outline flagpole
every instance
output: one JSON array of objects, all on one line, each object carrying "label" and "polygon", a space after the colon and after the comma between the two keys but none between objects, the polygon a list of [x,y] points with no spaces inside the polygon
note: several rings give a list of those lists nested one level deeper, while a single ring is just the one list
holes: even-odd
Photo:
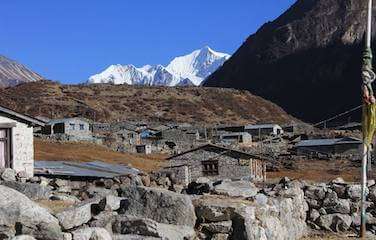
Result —
[{"label": "flagpole", "polygon": [[[366,196],[367,174],[367,166],[369,154],[368,154],[370,149],[365,141],[365,136],[363,136],[362,155],[362,182],[361,180],[362,188],[361,209],[361,222],[360,237],[363,239],[367,238],[366,237],[366,221],[367,223],[366,214]],[[366,32],[366,40],[365,44],[366,50],[367,52],[370,48],[371,50],[372,24],[372,0],[369,0],[368,3],[367,27]],[[368,104],[364,102],[363,102],[363,104]],[[365,134],[364,131],[363,134]]]}]

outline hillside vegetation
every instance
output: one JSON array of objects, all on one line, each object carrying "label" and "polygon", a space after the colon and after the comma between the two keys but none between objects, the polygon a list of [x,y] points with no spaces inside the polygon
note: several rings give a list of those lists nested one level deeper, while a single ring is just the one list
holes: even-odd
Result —
[{"label": "hillside vegetation", "polygon": [[268,122],[289,123],[297,120],[290,116],[282,109],[276,105],[260,97],[251,94],[247,91],[240,91],[231,89],[188,87],[148,87],[121,85],[100,84],[88,85],[62,85],[58,83],[49,81],[41,81],[32,83],[22,84],[15,87],[0,89],[0,104],[30,115],[54,118],[80,116],[96,121],[108,122],[122,120],[131,120],[173,122],[183,122],[212,124],[235,123],[249,123]]}]

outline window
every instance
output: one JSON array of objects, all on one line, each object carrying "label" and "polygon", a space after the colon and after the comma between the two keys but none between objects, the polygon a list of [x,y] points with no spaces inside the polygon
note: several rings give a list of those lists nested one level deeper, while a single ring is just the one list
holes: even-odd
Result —
[{"label": "window", "polygon": [[11,167],[11,158],[10,153],[11,148],[10,141],[10,129],[0,129],[0,168],[7,168]]},{"label": "window", "polygon": [[75,124],[71,123],[72,124],[69,124],[71,130],[75,130]]},{"label": "window", "polygon": [[203,174],[206,176],[214,176],[219,175],[218,164],[218,160],[212,160],[208,161],[204,161],[202,162],[203,168]]},{"label": "window", "polygon": [[79,129],[81,130],[85,130],[84,124],[79,124]]}]

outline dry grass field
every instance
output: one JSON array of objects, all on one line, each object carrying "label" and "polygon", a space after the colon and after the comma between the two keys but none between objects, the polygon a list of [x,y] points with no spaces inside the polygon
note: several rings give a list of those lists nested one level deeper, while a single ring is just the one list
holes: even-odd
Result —
[{"label": "dry grass field", "polygon": [[60,161],[73,161],[77,162],[100,161],[119,164],[126,164],[140,169],[147,172],[159,169],[166,157],[165,155],[154,154],[150,155],[126,153],[121,153],[113,151],[105,147],[94,144],[86,143],[64,143],[50,142],[36,139],[34,143],[35,149],[35,160]]}]

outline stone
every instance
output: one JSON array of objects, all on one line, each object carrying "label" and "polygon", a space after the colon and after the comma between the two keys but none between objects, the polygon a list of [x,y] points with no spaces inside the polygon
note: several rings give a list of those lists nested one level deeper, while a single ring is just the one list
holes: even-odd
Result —
[{"label": "stone", "polygon": [[367,181],[367,186],[368,188],[375,185],[376,183],[376,181],[373,179],[371,179]]},{"label": "stone", "polygon": [[70,233],[64,233],[63,236],[63,240],[72,240],[73,238],[72,234]]},{"label": "stone", "polygon": [[99,201],[99,199],[90,199],[88,200],[80,203],[76,205],[70,207],[56,214],[57,217],[63,229],[68,230],[74,228],[74,227],[78,227],[90,221],[93,215],[94,208],[93,205],[98,205]]},{"label": "stone", "polygon": [[44,177],[40,177],[40,183],[39,184],[43,186],[48,186],[50,182],[50,180]]},{"label": "stone", "polygon": [[7,168],[5,169],[4,169],[1,175],[1,178],[5,181],[16,181],[16,177],[17,173],[14,169]]},{"label": "stone", "polygon": [[112,239],[115,240],[161,240],[161,238],[160,238],[145,236],[130,234],[116,234],[112,236]]},{"label": "stone", "polygon": [[369,193],[368,197],[371,201],[376,202],[376,184],[375,186],[371,186],[369,189]]},{"label": "stone", "polygon": [[345,199],[338,199],[336,203],[333,205],[325,207],[327,213],[335,213],[350,214],[351,211],[350,204],[349,200]]},{"label": "stone", "polygon": [[266,195],[262,194],[257,194],[254,198],[257,204],[262,205],[266,205],[268,201],[268,197]]},{"label": "stone", "polygon": [[23,194],[13,189],[0,185],[0,226],[8,226],[12,230],[17,229],[17,234],[22,234],[31,235],[38,239],[53,240],[62,240],[62,233],[61,228],[57,219],[49,213],[47,209],[41,207],[32,201]]},{"label": "stone", "polygon": [[86,191],[90,197],[102,197],[102,198],[107,196],[110,195],[118,196],[118,194],[116,190],[103,188],[103,187],[90,186]]},{"label": "stone", "polygon": [[305,190],[305,196],[310,199],[317,200],[322,200],[326,197],[326,193],[327,191],[326,187],[314,186],[307,186]]},{"label": "stone", "polygon": [[125,211],[129,205],[129,201],[125,198],[119,197],[113,195],[109,195],[105,197],[99,202],[99,204],[100,208],[104,210],[113,211],[120,210],[118,209],[122,208],[122,212],[126,212]]},{"label": "stone", "polygon": [[150,187],[151,183],[150,176],[148,175],[141,175],[141,180],[144,186],[149,187]]},{"label": "stone", "polygon": [[284,177],[280,179],[279,184],[281,184],[286,185],[290,183],[291,181],[288,177]]},{"label": "stone", "polygon": [[320,215],[319,211],[315,209],[311,209],[309,215],[309,220],[312,220],[310,221],[315,222],[320,216]]},{"label": "stone", "polygon": [[56,192],[61,193],[71,193],[72,191],[71,187],[68,185],[64,186],[62,186],[57,188]]},{"label": "stone", "polygon": [[203,222],[217,222],[228,221],[232,219],[234,215],[236,208],[237,207],[230,204],[215,202],[204,201],[206,202],[201,202],[196,206],[195,211],[198,219]]},{"label": "stone", "polygon": [[211,238],[211,240],[227,240],[229,239],[229,235],[228,234],[218,233],[219,234],[214,234]]},{"label": "stone", "polygon": [[320,209],[321,207],[321,203],[317,200],[308,198],[307,200],[306,198],[306,201],[310,208],[316,209]]},{"label": "stone", "polygon": [[202,183],[192,182],[188,184],[186,191],[187,194],[203,195],[205,193],[209,193],[210,191],[210,187],[208,183]]},{"label": "stone", "polygon": [[113,228],[113,232],[116,234],[129,234],[160,238],[163,239],[183,240],[194,239],[195,233],[193,226],[179,226],[168,224],[158,223],[150,219],[141,218],[130,216],[126,216],[122,215],[117,218],[114,223]]},{"label": "stone", "polygon": [[3,226],[5,225],[1,226],[0,227],[0,239],[10,239],[16,235],[16,230],[13,228],[9,226]]},{"label": "stone", "polygon": [[220,184],[215,186],[213,191],[215,194],[224,195],[232,197],[252,198],[252,197],[256,196],[259,190],[253,183],[247,181],[243,181],[229,182],[225,181],[227,182],[223,182]]},{"label": "stone", "polygon": [[82,228],[72,232],[73,240],[112,240],[112,238],[110,234],[106,229],[100,228]]},{"label": "stone", "polygon": [[27,235],[19,235],[14,237],[10,240],[36,240],[33,236]]},{"label": "stone", "polygon": [[[361,193],[362,195],[361,189],[361,185],[359,184],[355,184],[357,185],[349,185],[347,188],[347,193],[348,197],[354,201],[359,201],[361,198]],[[370,193],[369,192],[368,188],[366,188],[366,194]]]},{"label": "stone", "polygon": [[337,232],[342,232],[347,231],[351,227],[352,221],[352,217],[348,215],[335,213],[337,214],[332,214],[324,215],[320,216],[316,222],[318,226],[325,230]]},{"label": "stone", "polygon": [[19,172],[18,172],[16,176],[17,176],[17,179],[27,179],[28,177],[28,175],[26,171],[21,171]]},{"label": "stone", "polygon": [[127,214],[151,219],[157,222],[169,224],[180,225],[194,226],[196,221],[195,211],[191,200],[188,196],[162,189],[144,187],[140,186],[121,186],[120,196],[127,198],[129,201],[129,206],[127,210]]},{"label": "stone", "polygon": [[58,188],[66,186],[69,186],[69,182],[67,180],[61,179],[55,179],[53,183],[55,187],[56,186]]},{"label": "stone", "polygon": [[30,178],[29,181],[29,182],[34,183],[40,183],[40,178],[38,176],[34,176]]},{"label": "stone", "polygon": [[46,187],[39,184],[33,183],[24,183],[13,181],[6,181],[2,183],[4,185],[15,190],[24,194],[29,198],[33,200],[46,200],[50,198],[51,192],[51,187]]},{"label": "stone", "polygon": [[211,233],[228,233],[231,231],[232,227],[232,222],[231,220],[229,221],[218,222],[210,223],[203,223],[200,225],[202,228],[202,229]]},{"label": "stone", "polygon": [[330,183],[333,184],[342,184],[340,185],[346,184],[346,183],[342,177],[337,177],[337,178],[331,181]]},{"label": "stone", "polygon": [[208,178],[206,177],[201,177],[197,178],[195,182],[199,184],[208,184],[212,181]]},{"label": "stone", "polygon": [[333,189],[336,193],[339,198],[347,198],[347,196],[346,185],[334,184],[332,186]]},{"label": "stone", "polygon": [[50,196],[50,200],[55,201],[63,201],[69,203],[76,204],[81,202],[78,198],[72,195],[65,194],[59,193],[55,193]]},{"label": "stone", "polygon": [[92,219],[89,223],[89,224],[90,227],[94,227],[105,228],[108,232],[112,233],[112,225],[118,215],[118,213],[116,212],[109,211],[105,211],[95,216],[94,215]]}]

